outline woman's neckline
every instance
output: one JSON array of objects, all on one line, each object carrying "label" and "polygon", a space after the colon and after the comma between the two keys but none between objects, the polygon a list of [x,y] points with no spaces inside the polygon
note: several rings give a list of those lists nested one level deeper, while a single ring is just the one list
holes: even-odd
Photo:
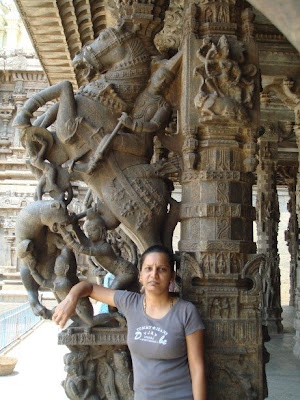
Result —
[{"label": "woman's neckline", "polygon": [[180,299],[176,297],[171,297],[172,301],[172,307],[169,308],[169,309],[162,317],[158,318],[153,317],[147,314],[145,308],[144,309],[145,294],[142,295],[142,300],[141,304],[142,310],[145,316],[154,320],[156,320],[158,321],[163,319],[172,312],[172,311],[179,301]]}]

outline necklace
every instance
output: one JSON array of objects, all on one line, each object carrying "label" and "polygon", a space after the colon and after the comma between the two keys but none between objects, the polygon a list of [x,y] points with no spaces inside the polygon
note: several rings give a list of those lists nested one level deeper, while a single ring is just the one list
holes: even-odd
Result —
[{"label": "necklace", "polygon": [[[170,307],[169,306],[170,310],[173,306],[174,304],[174,299],[173,297],[169,297],[169,305]],[[146,296],[144,296],[143,303],[143,309],[146,314],[147,314],[146,311],[147,304],[146,303]]]}]

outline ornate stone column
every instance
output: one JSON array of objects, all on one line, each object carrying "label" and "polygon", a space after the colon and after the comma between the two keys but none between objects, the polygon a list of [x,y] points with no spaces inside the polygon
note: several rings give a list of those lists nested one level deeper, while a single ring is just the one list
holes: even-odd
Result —
[{"label": "ornate stone column", "polygon": [[8,135],[8,124],[11,119],[14,108],[15,108],[11,101],[7,98],[3,98],[3,100],[1,104],[0,105],[0,119],[2,120],[3,126],[1,134],[1,138],[2,140],[6,140]]},{"label": "ornate stone column", "polygon": [[2,129],[0,135],[0,153],[9,154],[10,152],[9,145],[10,147],[11,141],[8,136],[8,126],[10,119],[11,121],[13,111],[15,107],[14,106],[9,100],[9,99],[4,97],[1,104],[0,105],[0,118],[2,122]]},{"label": "ornate stone column", "polygon": [[264,134],[258,139],[259,145],[259,164],[257,170],[257,231],[258,239],[257,244],[258,252],[266,255],[266,264],[262,272],[264,301],[263,304],[263,315],[264,325],[267,325],[269,333],[281,333],[283,330],[281,314],[282,313],[280,297],[280,281],[279,258],[277,241],[279,218],[279,206],[276,185],[276,172],[278,140],[277,132],[272,127],[268,126]]},{"label": "ornate stone column", "polygon": [[[27,98],[27,96],[24,87],[24,83],[22,79],[16,79],[15,86],[12,96],[14,100],[16,107],[16,114],[18,114]],[[19,133],[18,129],[15,129],[15,134],[13,140],[13,146],[15,147],[19,147],[21,146],[20,142]]]},{"label": "ornate stone column", "polygon": [[287,243],[291,259],[290,264],[290,288],[289,295],[290,293],[289,305],[295,307],[296,276],[296,272],[298,255],[298,232],[299,228],[298,223],[296,207],[296,182],[297,178],[293,168],[291,174],[288,169],[286,180],[288,184],[288,189],[290,198],[287,206],[290,216],[287,230],[285,232],[285,239]]},{"label": "ornate stone column", "polygon": [[[293,352],[296,357],[300,359],[300,272],[299,259],[297,259],[296,275],[296,279],[295,286],[296,286],[295,293],[295,313],[294,326],[296,330],[295,341]],[[297,176],[296,197],[296,206],[298,221],[300,217],[300,167],[299,167]],[[296,113],[296,123],[294,127],[294,131],[296,136],[297,144],[299,152],[299,165],[300,163],[300,117],[299,113]],[[299,232],[298,234],[298,240],[299,238]],[[298,243],[299,246],[299,240]]]},{"label": "ornate stone column", "polygon": [[[255,255],[256,247],[253,241],[253,222],[255,215],[252,200],[253,168],[257,165],[254,156],[256,149],[256,139],[259,116],[258,71],[257,66],[258,60],[257,49],[253,36],[253,14],[250,9],[242,10],[235,2],[217,1],[204,1],[198,6],[190,5],[184,26],[186,34],[182,45],[183,56],[181,124],[185,137],[183,150],[184,166],[182,177],[181,239],[179,248],[182,253],[181,265],[182,291],[183,297],[195,303],[205,320],[209,399],[261,399],[265,397],[263,347],[261,316],[259,308],[261,300],[260,270],[264,257]],[[237,37],[237,27],[242,33],[242,43]]]}]

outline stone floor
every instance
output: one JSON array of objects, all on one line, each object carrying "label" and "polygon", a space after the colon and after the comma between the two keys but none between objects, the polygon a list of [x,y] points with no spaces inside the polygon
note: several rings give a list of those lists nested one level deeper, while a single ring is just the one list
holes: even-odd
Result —
[{"label": "stone floor", "polygon": [[[65,375],[63,361],[63,355],[69,350],[64,346],[57,346],[57,339],[58,328],[52,322],[45,322],[20,341],[20,343],[10,350],[7,355],[18,357],[18,361],[14,373],[9,376],[0,376],[0,396],[1,400],[41,400],[65,400],[66,397],[60,383],[64,379]],[[267,375],[269,390],[269,395],[268,400],[300,400],[300,361],[295,358],[292,353],[293,343],[293,330],[292,323],[293,315],[291,307],[284,307],[284,334],[272,336],[271,341],[266,345],[271,357],[270,361],[267,365]]]},{"label": "stone floor", "polygon": [[270,342],[266,346],[271,356],[270,361],[267,365],[266,369],[267,375],[269,395],[268,400],[300,400],[300,360],[297,360],[293,355],[292,351],[294,343],[293,336],[295,335],[287,333],[288,334],[277,335],[273,335]]},{"label": "stone floor", "polygon": [[294,307],[283,306],[283,320],[284,334],[272,335],[270,342],[266,343],[266,347],[270,355],[270,360],[266,367],[269,395],[268,400],[300,400],[300,361],[293,356],[294,336],[295,331],[293,326],[294,312]]}]

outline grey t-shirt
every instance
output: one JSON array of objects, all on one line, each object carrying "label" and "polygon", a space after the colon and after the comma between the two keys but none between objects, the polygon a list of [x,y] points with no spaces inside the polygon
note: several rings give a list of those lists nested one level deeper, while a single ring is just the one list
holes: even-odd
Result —
[{"label": "grey t-shirt", "polygon": [[118,290],[113,297],[118,310],[127,318],[128,331],[127,342],[131,354],[133,365],[135,400],[193,400],[191,381],[187,357],[186,336],[205,328],[196,308],[192,303],[179,299],[163,318],[157,319],[147,316],[143,309],[143,295],[131,292]]}]

